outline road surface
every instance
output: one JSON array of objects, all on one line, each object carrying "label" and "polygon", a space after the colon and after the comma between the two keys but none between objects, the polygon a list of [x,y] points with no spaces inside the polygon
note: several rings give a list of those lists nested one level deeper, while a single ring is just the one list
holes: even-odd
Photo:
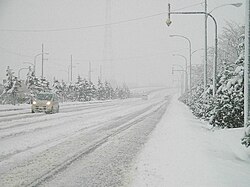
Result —
[{"label": "road surface", "polygon": [[147,100],[135,98],[120,100],[86,103],[65,103],[60,106],[60,113],[55,114],[31,113],[29,106],[12,109],[0,108],[0,186],[74,186],[128,186],[133,177],[131,172],[130,172],[136,157],[140,151],[164,113],[170,100],[169,90],[159,90],[155,92],[151,92]]}]

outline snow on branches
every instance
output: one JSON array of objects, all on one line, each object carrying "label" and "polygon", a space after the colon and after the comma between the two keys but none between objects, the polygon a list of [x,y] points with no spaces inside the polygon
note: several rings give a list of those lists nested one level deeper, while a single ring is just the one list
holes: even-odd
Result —
[{"label": "snow on branches", "polygon": [[191,99],[189,93],[186,93],[179,98],[188,105],[196,116],[203,119],[208,120],[211,125],[215,127],[228,128],[232,128],[243,127],[244,121],[244,111],[243,113],[244,105],[244,60],[244,39],[243,35],[244,29],[241,27],[236,27],[236,25],[230,24],[227,28],[224,28],[224,31],[220,39],[221,46],[219,48],[221,54],[225,54],[219,56],[219,74],[217,75],[216,86],[217,89],[215,97],[212,96],[213,85],[208,85],[205,91],[201,85],[201,84],[193,86],[193,94]]}]

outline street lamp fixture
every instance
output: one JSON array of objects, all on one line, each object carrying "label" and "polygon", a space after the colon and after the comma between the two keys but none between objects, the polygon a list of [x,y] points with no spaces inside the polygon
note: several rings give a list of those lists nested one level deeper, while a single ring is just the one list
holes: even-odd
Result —
[{"label": "street lamp fixture", "polygon": [[242,6],[242,3],[232,3],[234,4],[230,4],[236,7],[238,7]]},{"label": "street lamp fixture", "polygon": [[227,6],[232,6],[237,7],[237,8],[242,6],[242,3],[232,3],[230,4],[223,4],[219,6],[216,7],[209,12],[210,13],[211,13],[215,10],[222,7]]}]

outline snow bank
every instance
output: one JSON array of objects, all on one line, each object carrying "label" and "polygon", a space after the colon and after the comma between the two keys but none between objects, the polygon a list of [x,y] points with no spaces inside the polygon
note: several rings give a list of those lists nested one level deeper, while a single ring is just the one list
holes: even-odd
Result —
[{"label": "snow bank", "polygon": [[178,101],[176,95],[172,100],[165,115],[153,133],[151,138],[140,155],[134,169],[134,180],[131,186],[138,187],[151,186],[193,186],[210,186],[231,187],[240,186],[245,187],[249,186],[250,166],[250,150],[241,145],[240,139],[243,135],[243,129],[211,130],[211,126],[195,118],[187,107]]}]

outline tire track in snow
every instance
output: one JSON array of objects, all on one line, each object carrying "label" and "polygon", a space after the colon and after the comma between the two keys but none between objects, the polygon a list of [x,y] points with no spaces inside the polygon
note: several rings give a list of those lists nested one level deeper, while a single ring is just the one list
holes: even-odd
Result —
[{"label": "tire track in snow", "polygon": [[[59,173],[66,169],[70,165],[74,162],[88,154],[92,153],[94,151],[101,146],[107,142],[108,142],[109,138],[114,137],[119,134],[123,132],[140,122],[141,122],[152,115],[156,112],[158,112],[163,109],[167,105],[166,102],[162,104],[157,108],[158,109],[152,111],[148,114],[140,116],[134,120],[127,122],[126,124],[122,126],[112,133],[98,140],[93,144],[75,154],[71,157],[64,161],[60,164],[52,169],[48,171],[38,178],[33,181],[27,185],[29,187],[38,186],[42,184],[44,182],[52,178]],[[156,105],[153,105],[143,110],[142,114],[153,108]],[[124,124],[124,123],[125,122],[121,123]]]},{"label": "tire track in snow", "polygon": [[[0,141],[3,140],[11,138],[16,138],[17,136],[21,136],[38,131],[44,130],[58,126],[60,126],[68,122],[70,122],[71,119],[67,121],[62,122],[64,123],[59,123],[55,125],[46,126],[44,127],[40,127],[33,129],[23,131],[15,133],[8,134],[0,137]],[[26,148],[14,151],[14,152],[3,155],[0,155],[0,162],[1,162],[13,156],[38,147],[41,146],[51,143],[54,140],[48,140],[48,141],[32,146],[30,146]],[[146,108],[135,113],[130,114],[130,113],[124,116],[119,116],[112,119],[112,123],[115,124],[118,122],[129,120],[135,117],[148,110],[154,106],[158,104],[159,103],[155,104]],[[86,127],[79,129],[73,134],[80,134],[77,132],[81,132],[84,130],[88,129],[89,128],[102,126],[101,127],[99,130],[105,131],[107,128],[111,129],[111,126],[107,125],[111,122],[102,122],[98,124],[93,126],[91,126],[86,128]],[[105,109],[101,108],[101,109],[88,112],[84,113],[87,114],[93,113],[100,112],[98,111],[104,112],[117,108],[117,106],[112,105],[112,107],[106,108]],[[70,118],[71,117],[76,116],[80,116],[83,114],[81,113],[81,114],[70,115]],[[63,134],[62,139],[68,135],[64,135]],[[55,137],[55,141],[57,141],[60,139],[56,138]],[[68,116],[63,116],[63,117],[67,119]],[[115,125],[114,124],[112,128],[114,128],[117,126]],[[55,120],[59,120],[57,119],[52,119]],[[62,119],[62,117],[61,118],[59,119]]]},{"label": "tire track in snow", "polygon": [[[42,113],[36,113],[24,112],[26,113],[9,114],[8,114],[5,116],[1,116],[1,118],[0,123],[5,122],[13,121],[17,120],[21,120],[29,118],[34,118],[38,116],[48,116],[48,114]],[[62,108],[62,112],[59,113],[75,112],[73,111],[77,110],[93,108],[96,108],[100,106],[80,106],[74,107],[72,104],[72,107]],[[0,128],[0,130],[2,129],[4,128]]]},{"label": "tire track in snow", "polygon": [[[55,167],[51,169],[45,171],[41,176],[40,172],[39,175],[34,181],[34,177],[29,179],[29,177],[20,177],[17,179],[26,179],[29,181],[23,181],[22,185],[34,186],[38,185],[47,180],[57,173],[65,169],[72,163],[85,155],[90,153],[108,141],[109,138],[115,136],[120,133],[124,131],[135,125],[139,122],[142,121],[151,115],[156,111],[160,110],[167,102],[160,102],[152,105],[138,112],[124,117],[116,121],[115,120],[106,124],[102,124],[103,126],[97,129],[96,139],[89,145],[85,146],[82,150],[77,149],[77,152],[70,157],[60,163],[54,163]],[[38,169],[39,167],[39,155],[38,158],[34,158],[35,161],[27,160],[21,165],[11,169],[9,174],[10,177],[13,176],[12,172],[17,172],[20,168],[24,176],[28,173],[22,170],[29,170],[29,165],[33,169],[32,164],[38,164]],[[84,138],[84,136],[79,136],[81,137],[77,137],[77,140],[72,140],[68,142],[64,142],[59,145],[50,148],[44,152],[43,156],[47,154],[51,156],[50,154],[54,155],[60,155],[61,149],[56,147],[64,144],[68,144],[79,143],[79,139]],[[6,174],[5,178],[0,177],[2,182],[7,178],[8,178],[8,174]],[[109,133],[105,133],[108,125],[109,125]],[[100,132],[102,132],[101,137],[98,136]],[[45,158],[40,158],[41,160]],[[64,156],[62,152],[62,156]]]},{"label": "tire track in snow", "polygon": [[[54,114],[50,115],[51,114],[37,113],[32,114],[30,113],[29,113],[24,114],[29,116],[21,117],[23,116],[18,116],[14,118],[1,119],[0,122],[0,131],[3,130],[11,128],[14,128],[18,126],[30,125],[31,124],[38,123],[52,119],[58,119],[58,116]],[[87,105],[76,107],[75,108],[73,104],[72,106],[74,107],[64,108],[62,108],[60,113],[70,113],[81,110],[81,111],[84,110],[92,109],[102,107],[107,107],[117,105],[117,103],[105,102],[104,103],[100,102],[100,105]],[[38,117],[45,117],[45,119],[41,119],[34,121],[30,122],[26,122],[15,124],[6,125],[6,122],[11,122],[11,123],[16,121],[17,120],[23,120]],[[2,126],[1,123],[1,122],[5,122]],[[70,116],[72,115],[71,113]],[[95,102],[94,104],[96,104]]]}]

